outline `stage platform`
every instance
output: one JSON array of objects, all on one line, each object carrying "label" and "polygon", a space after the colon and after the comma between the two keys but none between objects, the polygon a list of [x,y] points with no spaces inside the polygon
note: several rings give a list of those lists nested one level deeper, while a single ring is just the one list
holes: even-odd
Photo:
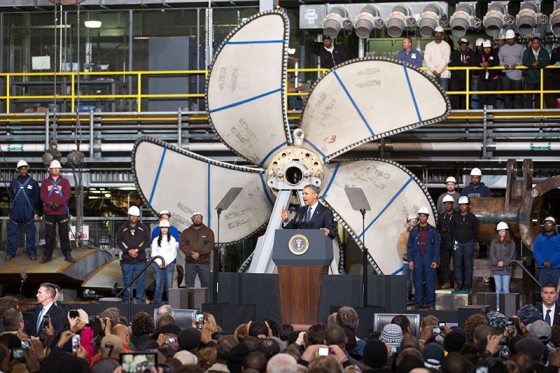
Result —
[{"label": "stage platform", "polygon": [[22,275],[26,275],[25,283],[39,284],[43,282],[71,283],[80,284],[105,265],[113,260],[112,254],[108,251],[97,249],[84,249],[72,251],[72,255],[76,261],[76,263],[65,262],[62,254],[59,249],[53,254],[52,261],[44,264],[39,263],[42,256],[39,252],[37,261],[31,261],[23,249],[19,249],[17,255],[12,259],[7,261],[4,254],[0,258],[0,282],[7,284],[19,283]]}]

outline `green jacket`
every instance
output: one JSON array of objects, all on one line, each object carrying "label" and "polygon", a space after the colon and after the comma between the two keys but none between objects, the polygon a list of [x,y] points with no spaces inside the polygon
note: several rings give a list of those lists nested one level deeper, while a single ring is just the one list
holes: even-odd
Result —
[{"label": "green jacket", "polygon": [[[540,69],[550,65],[550,56],[547,50],[546,50],[541,46],[539,50],[538,57],[539,68],[531,67],[536,60],[532,48],[526,49],[523,55],[523,59],[522,63],[529,68],[526,73],[525,82],[529,84],[540,84]],[[545,80],[546,82],[546,75],[548,74],[544,74]]]}]

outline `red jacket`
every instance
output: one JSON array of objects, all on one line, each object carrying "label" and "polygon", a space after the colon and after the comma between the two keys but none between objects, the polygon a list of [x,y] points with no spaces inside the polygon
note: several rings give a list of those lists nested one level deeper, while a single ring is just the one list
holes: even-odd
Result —
[{"label": "red jacket", "polygon": [[[69,215],[70,213],[68,204],[71,196],[71,188],[68,179],[59,176],[55,184],[54,178],[51,176],[43,180],[40,190],[40,196],[41,200],[44,204],[44,210],[46,215]],[[51,207],[54,202],[59,208],[55,211]],[[49,192],[49,186],[52,186],[51,190]]]}]

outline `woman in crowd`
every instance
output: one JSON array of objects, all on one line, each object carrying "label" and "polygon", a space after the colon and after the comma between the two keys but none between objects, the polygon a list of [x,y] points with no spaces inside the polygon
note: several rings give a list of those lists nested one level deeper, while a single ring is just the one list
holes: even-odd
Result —
[{"label": "woman in crowd", "polygon": [[509,287],[512,271],[508,264],[510,261],[515,259],[515,244],[512,240],[508,225],[504,222],[500,222],[497,226],[497,236],[491,241],[490,254],[489,259],[496,287],[497,299],[497,307],[499,310],[499,293],[509,293]]},{"label": "woman in crowd", "polygon": [[173,285],[173,278],[177,254],[178,244],[175,238],[170,233],[170,224],[169,220],[161,220],[159,224],[160,230],[159,236],[154,238],[151,245],[151,257],[161,256],[164,260],[164,264],[160,258],[155,260],[153,266],[155,278],[155,295],[154,304],[162,304],[162,296],[164,284],[166,289],[167,299],[169,299],[169,290]]}]

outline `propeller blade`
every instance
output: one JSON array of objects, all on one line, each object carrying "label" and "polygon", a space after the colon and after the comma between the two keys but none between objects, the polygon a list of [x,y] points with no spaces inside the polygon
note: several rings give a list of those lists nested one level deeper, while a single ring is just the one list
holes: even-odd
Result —
[{"label": "propeller blade", "polygon": [[312,89],[304,109],[301,124],[306,136],[306,141],[314,147],[322,156],[327,161],[364,143],[410,129],[441,121],[448,116],[451,108],[447,95],[437,83],[417,68],[399,61],[366,57],[365,59],[352,60],[330,71],[319,80]]},{"label": "propeller blade", "polygon": [[[364,232],[361,213],[352,209],[351,204],[345,192],[345,188],[362,188],[372,210],[365,212],[365,244],[372,259],[371,263],[379,274],[392,274],[402,268],[402,255],[397,245],[400,234],[407,228],[406,219],[409,214],[417,212],[420,207],[425,207],[432,211],[436,211],[435,206],[427,190],[410,171],[397,163],[385,160],[375,159],[332,163],[324,166],[326,184],[321,196],[334,211],[335,215],[348,231],[361,248],[363,248]],[[433,212],[428,219],[429,224],[435,226],[435,217]]]},{"label": "propeller blade", "polygon": [[272,208],[272,198],[266,189],[262,176],[262,169],[237,166],[215,161],[178,148],[153,138],[141,137],[135,144],[132,155],[132,161],[136,185],[145,204],[156,212],[166,209],[171,212],[171,222],[181,231],[191,225],[191,214],[197,210],[204,215],[204,223],[213,229],[218,240],[217,220],[215,208],[233,187],[243,188],[238,196],[222,214],[220,224],[220,243],[231,243],[242,239],[252,234],[268,221]]},{"label": "propeller blade", "polygon": [[288,124],[285,103],[285,90],[287,59],[287,45],[289,29],[289,20],[285,13],[278,11],[269,11],[254,16],[236,28],[226,39],[217,53],[209,73],[206,90],[207,104],[210,122],[224,144],[240,155],[257,165],[266,167],[271,150],[292,142]]}]

